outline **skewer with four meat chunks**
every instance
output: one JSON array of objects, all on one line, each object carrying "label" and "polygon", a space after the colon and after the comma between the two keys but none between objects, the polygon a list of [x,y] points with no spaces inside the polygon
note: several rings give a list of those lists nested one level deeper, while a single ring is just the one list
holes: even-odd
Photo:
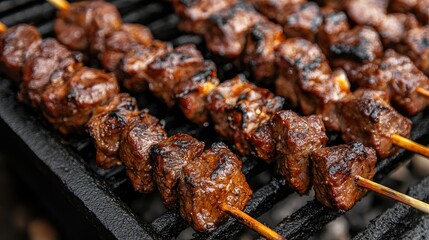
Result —
[{"label": "skewer with four meat chunks", "polygon": [[[225,136],[229,136],[235,139],[235,142],[238,150],[245,151],[247,148],[239,146],[245,146],[245,144],[249,144],[249,139],[258,128],[258,126],[262,126],[267,127],[263,123],[270,119],[269,117],[264,117],[265,114],[270,115],[277,111],[270,112],[262,108],[257,108],[251,111],[248,114],[242,110],[251,104],[256,104],[256,106],[265,106],[262,104],[257,105],[259,100],[263,103],[272,98],[274,106],[281,105],[279,101],[274,99],[272,94],[244,81],[243,79],[237,78],[236,79],[223,83],[209,94],[208,101],[208,107],[213,116],[216,116],[220,118],[214,120],[218,131]],[[318,135],[323,137],[322,139],[314,143],[314,148],[321,148],[327,140],[323,140],[324,131],[321,130],[324,126],[312,126],[312,131],[318,132]],[[160,59],[162,60],[155,64],[163,67],[170,66],[175,61],[167,61],[162,59],[178,59],[172,54],[168,54]],[[298,164],[304,166],[302,169],[309,168],[308,160],[311,150],[309,150],[301,156],[295,154],[298,160],[303,160],[303,162]],[[233,119],[239,119],[246,120],[249,124],[234,125]],[[171,100],[168,94],[160,96],[166,101]],[[234,129],[236,134],[238,129],[242,128],[237,137],[239,138],[234,137]],[[305,192],[309,189],[306,185],[299,191]],[[304,177],[309,175],[309,171],[303,171]],[[164,76],[157,81],[163,84]],[[296,171],[293,176],[298,178],[301,176],[296,176],[300,172]],[[239,110],[237,117],[234,117],[235,110]],[[175,73],[174,67],[169,67],[173,69],[167,71]],[[225,119],[230,121],[230,124],[226,124]],[[257,115],[262,115],[262,118],[258,119]],[[161,73],[166,72],[166,70],[161,69]],[[247,117],[242,117],[244,113],[246,113]],[[262,133],[262,140],[264,140],[264,133]],[[270,144],[265,144],[264,142],[259,142],[267,146]],[[174,78],[168,82],[174,82]],[[163,87],[166,88],[171,87],[171,85]],[[300,149],[296,147],[292,147],[292,149]],[[287,166],[285,166],[285,172],[287,172]],[[248,121],[248,119],[255,119],[252,121]],[[188,56],[183,59],[190,59]],[[286,127],[284,131],[289,132],[287,129]],[[292,185],[294,181],[289,181]],[[270,140],[269,136],[265,139]],[[258,96],[267,96],[262,98]],[[153,86],[150,90],[154,90]],[[305,125],[301,125],[301,127],[305,127]],[[285,151],[293,151],[285,149]],[[291,178],[287,178],[288,180],[292,180]],[[289,162],[294,162],[294,159]],[[321,118],[319,122],[322,123]],[[298,183],[299,181],[294,182]]]},{"label": "skewer with four meat chunks", "polygon": [[16,71],[14,80],[21,86],[20,99],[29,103],[40,111],[54,127],[64,134],[75,133],[86,129],[94,140],[97,152],[97,163],[100,167],[108,168],[118,164],[125,165],[128,177],[136,191],[147,193],[153,191],[158,186],[167,207],[172,207],[179,203],[180,215],[189,222],[196,231],[209,231],[214,229],[230,215],[237,217],[243,223],[270,239],[282,239],[281,236],[241,211],[250,199],[252,193],[241,170],[241,160],[226,147],[223,143],[215,143],[209,150],[204,150],[204,143],[186,134],[178,134],[168,138],[162,124],[146,110],[138,110],[136,100],[126,93],[119,93],[118,83],[114,76],[100,70],[84,67],[80,58],[53,39],[42,39],[34,27],[27,25],[19,25],[9,29],[2,25],[3,31],[0,35],[0,63],[3,71],[7,72],[8,68]]}]

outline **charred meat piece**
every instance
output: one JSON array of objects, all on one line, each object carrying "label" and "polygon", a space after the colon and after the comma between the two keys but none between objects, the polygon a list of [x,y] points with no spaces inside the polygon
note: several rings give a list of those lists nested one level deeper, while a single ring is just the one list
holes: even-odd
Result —
[{"label": "charred meat piece", "polygon": [[267,122],[259,126],[258,128],[253,134],[250,140],[252,148],[252,153],[258,158],[263,160],[268,163],[272,163],[274,160],[275,153],[276,147],[276,140],[274,139],[270,121]]},{"label": "charred meat piece", "polygon": [[277,25],[267,21],[268,22],[262,22],[255,24],[248,35],[246,47],[244,57],[244,64],[245,64],[256,81],[268,81],[272,80],[276,73],[275,56],[275,52],[280,44],[284,41],[283,33],[281,28]]},{"label": "charred meat piece", "polygon": [[218,55],[228,58],[236,58],[242,53],[245,47],[246,37],[251,28],[258,22],[268,21],[267,19],[253,9],[253,7],[244,3],[239,3],[231,7],[213,14],[207,22],[206,29],[204,36],[209,50]]},{"label": "charred meat piece", "polygon": [[314,115],[307,117],[301,117],[291,111],[280,111],[274,115],[270,122],[273,138],[277,141],[276,148],[277,155],[276,153],[277,166],[279,174],[286,179],[289,185],[301,195],[306,193],[309,191],[311,184],[311,165],[310,156],[312,152],[325,146],[328,139],[325,133],[325,129],[321,115]]},{"label": "charred meat piece", "polygon": [[383,52],[383,46],[380,39],[378,34],[375,30],[370,27],[362,26],[358,26],[348,31],[344,32],[337,35],[337,36],[333,41],[329,48],[329,55],[332,57],[337,59],[340,58],[350,59],[362,63],[375,61],[374,60],[381,57]]},{"label": "charred meat piece", "polygon": [[160,98],[170,107],[175,104],[175,89],[178,84],[183,81],[187,81],[198,73],[204,70],[205,65],[205,61],[200,52],[196,49],[195,45],[190,44],[186,45],[183,45],[176,48],[172,51],[165,54],[157,58],[149,65],[147,70],[149,86],[152,93]]},{"label": "charred meat piece", "polygon": [[152,174],[153,174],[153,169],[150,154],[153,146],[167,138],[167,135],[163,127],[160,123],[158,119],[150,115],[147,110],[141,110],[134,118],[129,120],[129,123],[122,132],[119,149],[119,153],[120,159],[125,166],[127,175],[131,181],[133,187],[136,191],[146,193],[154,191],[156,187]]},{"label": "charred meat piece", "polygon": [[42,95],[41,104],[42,111],[44,115],[58,130],[64,134],[81,131],[92,116],[96,107],[107,104],[113,96],[117,95],[119,91],[119,87],[116,80],[113,75],[107,74],[100,70],[83,67],[73,73],[67,81],[55,81],[49,85]]},{"label": "charred meat piece", "polygon": [[116,75],[123,84],[125,88],[135,92],[140,92],[147,89],[148,81],[149,77],[147,73],[148,71],[148,66],[155,60],[168,53],[172,51],[172,47],[170,44],[159,41],[154,40],[149,46],[140,45],[127,52],[120,62],[119,70]]},{"label": "charred meat piece", "polygon": [[313,180],[315,195],[316,199],[328,207],[346,211],[350,209],[363,197],[366,192],[364,188],[358,186],[355,182],[355,178],[358,176],[372,180],[374,173],[374,168],[377,160],[375,152],[372,148],[366,147],[361,142],[353,142],[353,143],[319,149],[313,152],[311,157],[313,165],[312,171],[313,175]]},{"label": "charred meat piece", "polygon": [[280,19],[276,19],[283,27],[286,36],[290,38],[293,37],[298,37],[306,39],[312,41],[314,41],[317,33],[322,22],[322,14],[320,8],[315,2],[309,2],[304,4],[297,4],[290,6],[283,12],[277,16],[283,15]]},{"label": "charred meat piece", "polygon": [[55,31],[58,40],[69,48],[73,50],[95,54],[105,51],[105,44],[104,42],[106,34],[121,27],[121,17],[115,5],[102,1],[85,1],[71,4],[69,8],[65,10],[59,10],[55,22]]},{"label": "charred meat piece", "polygon": [[137,109],[137,104],[135,99],[126,93],[120,93],[113,98],[109,103],[104,106],[100,106],[96,112],[99,114],[94,114],[88,122],[87,125],[87,130],[91,136],[95,143],[96,151],[96,160],[97,166],[106,169],[110,168],[116,165],[121,165],[122,163],[119,158],[118,152],[119,148],[120,137],[124,128],[135,115],[138,114]]},{"label": "charred meat piece", "polygon": [[196,158],[185,166],[179,182],[180,213],[183,218],[189,222],[196,231],[210,231],[214,229],[223,221],[228,217],[227,213],[222,210],[220,204],[226,204],[238,209],[242,210],[250,199],[252,192],[248,185],[244,176],[241,171],[242,164],[239,158],[230,151],[227,146],[221,143],[214,143],[210,149],[205,151],[202,155]]},{"label": "charred meat piece", "polygon": [[410,21],[414,20],[414,16],[398,13],[394,14],[387,14],[384,19],[376,28],[379,33],[381,38],[383,41],[384,45],[389,47],[393,47],[400,42],[403,36],[410,26]]},{"label": "charred meat piece", "polygon": [[0,34],[0,72],[9,78],[13,80],[18,83],[22,80],[22,73],[24,64],[41,42],[41,37],[36,28],[32,26],[24,24],[21,24],[14,27],[9,28],[4,32]]},{"label": "charred meat piece", "polygon": [[342,139],[346,142],[360,141],[366,146],[374,148],[380,158],[390,157],[400,150],[392,143],[391,136],[397,134],[407,138],[409,137],[412,124],[410,120],[401,115],[392,108],[386,101],[387,97],[381,97],[387,93],[375,91],[366,90],[364,91],[358,91],[357,96],[352,95],[343,100],[339,105],[340,117],[340,126],[342,134]]},{"label": "charred meat piece", "polygon": [[345,8],[348,15],[354,22],[360,25],[364,25],[377,26],[383,22],[386,14],[387,2],[389,1],[383,0],[352,0],[350,1],[346,1]]},{"label": "charred meat piece", "polygon": [[111,72],[115,72],[119,70],[121,61],[124,56],[134,48],[142,45],[146,47],[151,45],[153,38],[150,30],[146,27],[142,25],[138,24],[124,24],[118,29],[110,32],[106,34],[105,45],[105,50],[100,55],[100,60],[104,68],[105,69]]},{"label": "charred meat piece", "polygon": [[161,142],[153,147],[151,156],[152,156],[154,166],[153,169],[153,177],[163,198],[164,205],[168,208],[174,207],[178,199],[177,190],[178,182],[182,174],[182,168],[202,154],[204,150],[204,143],[186,134],[177,134],[172,136]]},{"label": "charred meat piece", "polygon": [[80,60],[82,60],[54,39],[44,39],[35,50],[34,48],[30,57],[29,56],[23,67],[23,77],[21,85],[20,96],[21,100],[29,101],[33,107],[38,108],[41,102],[42,95],[48,86],[52,83],[57,83],[67,81],[71,74],[72,74],[82,66]]},{"label": "charred meat piece", "polygon": [[346,14],[343,12],[336,12],[329,10],[324,10],[323,18],[323,22],[320,27],[318,33],[317,37],[317,41],[322,50],[323,50],[324,54],[329,55],[329,48],[333,43],[337,35],[341,33],[349,30],[350,28]]},{"label": "charred meat piece", "polygon": [[415,9],[415,8],[420,0],[391,0],[389,1],[389,5],[388,7],[389,11],[396,12],[405,13],[410,12]]},{"label": "charred meat piece", "polygon": [[417,16],[421,22],[421,23],[425,25],[429,24],[429,1],[427,0],[418,0],[416,5],[415,10]]},{"label": "charred meat piece", "polygon": [[243,75],[239,75],[233,79],[224,82],[217,86],[207,97],[207,103],[206,107],[210,113],[210,115],[215,125],[216,131],[222,136],[229,139],[233,136],[233,132],[229,125],[228,120],[229,115],[228,114],[236,105],[236,103],[240,96],[247,91],[251,91],[256,86],[248,82]]},{"label": "charred meat piece", "polygon": [[238,2],[237,0],[177,0],[173,0],[172,3],[176,13],[178,14],[181,19],[179,26],[180,29],[186,32],[190,32],[198,34],[204,34],[206,27],[206,21],[214,14],[230,7]]},{"label": "charred meat piece", "polygon": [[178,84],[175,88],[176,101],[186,118],[198,124],[203,124],[209,121],[209,112],[206,108],[206,103],[207,95],[219,84],[219,80],[217,78],[216,66],[212,61],[206,60],[204,64],[204,69],[200,72],[190,78],[180,82]]},{"label": "charred meat piece", "polygon": [[429,26],[424,26],[422,27],[414,28],[407,31],[403,38],[402,43],[398,50],[402,53],[409,56],[416,66],[427,75],[429,75]]},{"label": "charred meat piece", "polygon": [[275,20],[284,18],[284,11],[285,11],[292,6],[295,5],[305,4],[308,1],[304,0],[247,0],[245,1],[252,5],[259,11],[269,18]]},{"label": "charred meat piece", "polygon": [[233,132],[232,138],[235,146],[242,155],[246,155],[250,154],[250,145],[251,147],[250,139],[255,131],[263,124],[269,120],[273,114],[282,109],[284,101],[283,98],[276,96],[268,90],[264,88],[255,87],[242,93],[239,97],[234,107],[229,111],[227,111],[229,125]]}]

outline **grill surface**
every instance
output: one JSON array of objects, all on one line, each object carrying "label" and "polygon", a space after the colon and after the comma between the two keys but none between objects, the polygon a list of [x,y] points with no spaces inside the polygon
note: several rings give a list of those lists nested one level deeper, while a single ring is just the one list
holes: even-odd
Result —
[{"label": "grill surface", "polygon": [[[6,147],[18,144],[23,149],[22,154],[27,172],[38,171],[49,180],[48,184],[55,185],[87,222],[96,227],[98,234],[106,238],[133,239],[168,239],[177,237],[189,225],[183,221],[175,210],[166,211],[162,205],[160,195],[156,193],[145,195],[135,193],[126,178],[124,169],[120,167],[105,171],[97,168],[94,159],[95,154],[91,140],[85,136],[64,138],[56,132],[36,113],[16,100],[17,89],[6,79],[0,79],[0,104],[1,130],[8,138],[3,140]],[[168,3],[157,1],[145,3],[137,1],[118,1],[112,1],[119,9],[125,22],[138,22],[149,26],[156,38],[169,41],[176,45],[191,42],[197,44],[207,57],[211,57],[204,48],[200,37],[181,34],[177,28],[178,19],[173,13]],[[429,218],[421,213],[397,203],[396,205],[371,222],[364,231],[357,235],[355,239],[377,239],[398,237],[424,237],[428,235]],[[260,161],[250,158],[243,158],[243,170],[254,191],[253,197],[244,210],[252,216],[260,216],[286,197],[292,193],[283,180],[273,177],[267,182],[258,181],[258,174],[263,172],[272,174],[270,169]],[[329,209],[314,200],[312,200],[276,226],[276,230],[289,239],[307,239],[343,213]],[[9,26],[24,23],[34,24],[45,37],[53,37],[53,20],[55,16],[55,9],[45,2],[32,0],[0,1],[0,20]],[[187,122],[178,110],[165,111],[165,106],[148,93],[137,95],[140,107],[148,108],[151,113],[163,120],[169,135],[181,132],[190,134],[208,143],[220,140],[211,127],[201,127]],[[244,228],[234,220],[230,219],[215,231],[208,234],[194,234],[195,239],[222,239],[233,238]],[[429,143],[429,109],[413,118],[412,139],[425,144]],[[380,180],[397,167],[405,163],[413,154],[403,151],[393,157],[379,162],[376,168],[376,180]],[[429,177],[410,190],[410,195],[429,201]],[[219,62],[220,76],[224,80],[238,72],[232,65]],[[24,163],[15,163],[16,168],[22,170]],[[335,143],[336,136],[331,136],[331,144]]]}]

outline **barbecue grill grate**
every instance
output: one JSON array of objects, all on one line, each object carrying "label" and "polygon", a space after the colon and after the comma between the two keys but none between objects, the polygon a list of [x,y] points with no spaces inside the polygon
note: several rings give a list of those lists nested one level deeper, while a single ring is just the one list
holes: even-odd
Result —
[{"label": "barbecue grill grate", "polygon": [[[164,210],[158,193],[146,195],[138,194],[133,191],[126,178],[124,169],[120,166],[110,170],[102,170],[96,167],[94,159],[95,154],[91,140],[82,136],[64,138],[56,132],[36,113],[16,100],[16,88],[7,79],[0,79],[0,116],[3,121],[0,125],[3,132],[7,133],[29,149],[35,159],[33,163],[61,187],[74,206],[81,211],[83,216],[93,224],[104,237],[114,237],[122,239],[139,238],[171,239],[178,236],[189,225],[181,219],[176,210]],[[162,40],[170,41],[174,44],[195,43],[205,53],[206,57],[212,57],[204,48],[202,38],[179,32],[177,28],[178,19],[167,2],[161,1],[146,2],[117,0],[112,2],[119,8],[125,22],[140,22],[151,28],[155,37]],[[397,204],[367,226],[366,230],[356,235],[357,239],[377,238],[416,234],[422,235],[429,224],[429,218],[416,211],[402,205]],[[259,216],[266,212],[281,200],[292,193],[283,180],[274,177],[267,182],[258,182],[258,174],[271,171],[263,162],[250,158],[243,158],[243,171],[255,191],[252,199],[244,210],[252,215]],[[22,23],[33,23],[45,37],[53,37],[53,21],[56,10],[46,2],[31,0],[0,1],[0,21],[10,26]],[[313,200],[285,219],[275,229],[289,239],[301,239],[310,237],[328,223],[343,214],[327,208]],[[181,132],[190,134],[204,141],[209,145],[213,142],[220,140],[211,127],[202,127],[189,123],[178,110],[165,111],[165,106],[148,93],[136,95],[140,107],[148,108],[152,114],[163,120],[169,135]],[[244,227],[230,218],[226,223],[210,234],[194,234],[195,239],[222,239],[235,237]],[[412,154],[403,151],[396,155],[377,164],[375,180],[380,180],[399,165],[405,164]],[[429,110],[413,118],[414,125],[411,138],[420,142],[429,143]],[[410,194],[426,201],[429,199],[429,177],[421,183],[413,187]],[[234,75],[238,71],[230,64],[219,63],[220,75],[222,80]]]}]

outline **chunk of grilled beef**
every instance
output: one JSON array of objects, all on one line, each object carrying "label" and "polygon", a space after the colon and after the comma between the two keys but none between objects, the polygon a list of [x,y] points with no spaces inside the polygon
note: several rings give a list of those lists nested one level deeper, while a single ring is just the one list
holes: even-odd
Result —
[{"label": "chunk of grilled beef", "polygon": [[178,14],[181,19],[179,27],[182,31],[195,33],[198,34],[204,34],[206,29],[206,22],[210,17],[218,12],[226,9],[232,6],[238,2],[237,0],[177,0],[173,0],[172,3],[176,13]]},{"label": "chunk of grilled beef", "polygon": [[268,82],[272,81],[277,72],[277,69],[275,63],[275,52],[280,44],[284,41],[283,31],[280,26],[267,21],[268,22],[260,22],[254,25],[248,34],[244,57],[243,61],[255,80],[259,82],[262,81]]},{"label": "chunk of grilled beef", "polygon": [[306,0],[247,0],[245,1],[252,5],[259,11],[269,18],[274,20],[279,19],[281,19],[285,17],[283,13],[289,8],[294,5],[296,5],[303,4],[307,2]]},{"label": "chunk of grilled beef", "polygon": [[374,149],[365,146],[359,142],[352,143],[318,149],[312,153],[311,157],[313,165],[312,166],[313,181],[315,194],[316,199],[328,207],[345,211],[350,209],[366,194],[366,189],[358,186],[354,179],[358,176],[372,180],[374,175],[374,169],[377,159]]},{"label": "chunk of grilled beef", "polygon": [[360,63],[372,62],[376,59],[381,57],[383,53],[383,46],[381,42],[380,38],[378,34],[373,28],[365,26],[358,26],[348,31],[339,33],[332,42],[329,48],[329,53],[330,57],[335,59],[342,58],[348,59],[356,61]]},{"label": "chunk of grilled beef", "polygon": [[418,1],[415,9],[416,15],[419,19],[422,24],[425,25],[429,24],[429,1],[427,0],[420,0]]},{"label": "chunk of grilled beef", "polygon": [[260,14],[251,6],[244,3],[239,3],[228,8],[211,15],[205,27],[206,29],[204,35],[209,50],[218,55],[228,58],[236,58],[242,53],[245,47],[246,37],[251,28],[258,22],[269,21]]},{"label": "chunk of grilled beef", "polygon": [[395,154],[400,150],[392,142],[391,137],[394,133],[407,138],[410,136],[412,122],[400,114],[385,101],[389,98],[385,92],[370,90],[361,90],[349,96],[339,103],[338,110],[341,116],[340,123],[340,127],[342,134],[342,139],[346,142],[360,141],[366,146],[374,148],[380,158],[385,158]]},{"label": "chunk of grilled beef", "polygon": [[288,39],[280,46],[277,57],[277,62],[280,69],[280,74],[276,82],[276,90],[279,95],[289,99],[294,106],[299,106],[305,115],[310,115],[315,113],[323,115],[323,119],[327,128],[331,130],[338,130],[336,115],[333,110],[337,102],[350,93],[350,88],[348,80],[342,71],[333,74],[321,50],[314,44],[302,39]]},{"label": "chunk of grilled beef", "polygon": [[320,7],[316,3],[312,2],[301,4],[296,4],[292,5],[285,9],[284,13],[276,15],[279,17],[283,15],[280,19],[276,19],[283,27],[286,36],[290,38],[294,37],[298,37],[306,39],[310,41],[314,41],[320,26],[322,23],[322,15]]},{"label": "chunk of grilled beef", "polygon": [[130,51],[127,52],[120,62],[119,70],[117,73],[118,79],[123,83],[124,87],[130,90],[135,92],[139,92],[147,89],[148,81],[149,77],[147,71],[148,73],[148,67],[153,61],[166,54],[172,51],[172,46],[168,43],[160,41],[155,40],[148,46],[140,45],[135,47]]},{"label": "chunk of grilled beef", "polygon": [[329,55],[330,51],[330,47],[334,42],[337,35],[341,33],[349,30],[350,28],[346,14],[343,12],[336,12],[329,9],[323,9],[323,21],[319,29],[317,36],[317,42],[325,55]]},{"label": "chunk of grilled beef", "polygon": [[270,122],[272,132],[272,136],[276,142],[276,156],[278,173],[287,180],[288,184],[301,195],[307,193],[311,186],[311,165],[310,156],[312,152],[325,146],[328,139],[325,133],[325,128],[322,120],[322,116],[318,115],[314,115],[307,117],[301,117],[291,111],[278,111],[273,117]]},{"label": "chunk of grilled beef", "polygon": [[276,139],[274,139],[270,121],[268,121],[258,127],[251,137],[250,140],[252,149],[252,153],[260,159],[268,163],[272,163],[274,161],[274,157],[276,153]]},{"label": "chunk of grilled beef", "polygon": [[152,147],[167,138],[167,134],[158,119],[150,115],[147,110],[141,110],[134,118],[129,120],[129,122],[123,131],[121,135],[119,150],[120,159],[125,166],[127,175],[131,181],[133,187],[136,191],[146,193],[153,191],[156,187],[155,181],[153,179],[153,168],[150,154]]},{"label": "chunk of grilled beef", "polygon": [[97,166],[106,169],[113,167],[113,166],[122,164],[118,154],[120,138],[123,131],[129,122],[129,120],[134,118],[138,113],[136,100],[127,93],[120,93],[114,97],[107,105],[97,107],[94,114],[88,122],[86,126],[87,130],[94,141],[96,149],[96,162]]},{"label": "chunk of grilled beef", "polygon": [[352,20],[359,25],[378,26],[384,19],[386,14],[387,4],[388,2],[384,0],[353,0],[351,1],[346,1],[345,5],[345,9],[347,13],[351,20]]},{"label": "chunk of grilled beef", "polygon": [[212,61],[206,60],[204,64],[204,69],[200,72],[188,79],[185,79],[177,84],[174,90],[176,100],[178,105],[182,111],[186,118],[198,124],[202,124],[207,123],[210,119],[209,112],[206,108],[206,102],[207,96],[215,87],[219,85],[219,81],[217,77],[216,65]]},{"label": "chunk of grilled beef", "polygon": [[402,41],[401,46],[399,46],[397,50],[402,53],[410,57],[416,66],[427,75],[429,75],[429,26],[421,26],[423,27],[418,27],[411,29],[405,33]]},{"label": "chunk of grilled beef", "polygon": [[229,139],[233,136],[233,132],[229,125],[228,118],[228,112],[232,110],[236,105],[236,103],[239,98],[244,92],[249,91],[256,86],[248,82],[243,75],[239,75],[234,78],[226,81],[217,86],[213,91],[211,91],[207,97],[207,103],[206,107],[210,113],[211,118],[214,123],[216,131],[222,136]]},{"label": "chunk of grilled beef", "polygon": [[105,50],[100,55],[100,61],[105,69],[111,72],[115,72],[119,71],[121,61],[126,54],[131,51],[135,48],[141,45],[146,47],[151,45],[153,38],[150,30],[146,27],[142,25],[138,24],[122,24],[120,28],[112,31],[106,34],[105,39]]},{"label": "chunk of grilled beef", "polygon": [[59,10],[54,25],[57,38],[61,43],[65,45],[70,49],[93,54],[97,54],[105,50],[105,42],[104,42],[106,34],[121,27],[121,17],[115,5],[102,1],[84,1],[70,4],[70,7],[64,10]]},{"label": "chunk of grilled beef", "polygon": [[41,109],[44,115],[53,125],[57,129],[64,134],[80,132],[92,116],[97,106],[104,105],[110,102],[111,98],[119,93],[119,87],[114,76],[110,74],[107,74],[100,70],[83,67],[73,73],[67,81],[52,81],[51,83],[43,93],[41,100]]},{"label": "chunk of grilled beef", "polygon": [[29,102],[32,106],[36,108],[40,107],[42,96],[48,86],[53,83],[57,83],[67,81],[71,74],[72,74],[82,66],[81,61],[80,63],[81,58],[71,52],[57,41],[54,39],[44,39],[36,48],[32,50],[31,56],[29,56],[23,67],[23,75],[20,92],[20,99]]},{"label": "chunk of grilled beef", "polygon": [[388,10],[392,12],[396,12],[405,13],[413,11],[417,5],[419,1],[420,0],[390,0],[389,3]]},{"label": "chunk of grilled beef", "polygon": [[183,81],[187,81],[200,72],[204,70],[205,64],[205,60],[194,44],[186,44],[188,45],[183,45],[176,48],[172,51],[165,54],[155,59],[152,63],[148,65],[148,69],[147,71],[149,87],[151,91],[154,95],[159,97],[170,107],[174,105],[176,94],[175,89],[178,84]]},{"label": "chunk of grilled beef", "polygon": [[233,133],[232,138],[235,146],[242,155],[246,155],[250,154],[251,141],[250,140],[255,131],[263,124],[269,120],[276,112],[282,109],[284,101],[283,98],[276,96],[267,89],[254,86],[253,87],[242,93],[237,100],[234,107],[230,110],[227,111],[229,126]]},{"label": "chunk of grilled beef", "polygon": [[182,174],[183,167],[185,166],[203,153],[204,149],[204,143],[186,134],[177,134],[162,141],[153,147],[151,155],[153,160],[153,178],[163,198],[164,205],[168,208],[172,208],[176,205],[178,198],[177,190],[178,186],[178,182]]},{"label": "chunk of grilled beef", "polygon": [[28,58],[30,57],[41,42],[41,37],[36,28],[30,25],[21,24],[14,27],[12,27],[1,33],[0,34],[0,73],[18,83],[22,81],[22,77],[23,67]]},{"label": "chunk of grilled beef", "polygon": [[250,199],[252,192],[246,181],[244,176],[241,170],[242,164],[239,158],[230,151],[227,146],[221,143],[214,143],[211,148],[195,159],[187,164],[183,169],[183,173],[180,178],[179,185],[180,213],[183,218],[189,222],[196,231],[210,231],[214,229],[223,221],[228,217],[228,214],[221,209],[220,204],[226,204],[235,208],[242,210]]}]

